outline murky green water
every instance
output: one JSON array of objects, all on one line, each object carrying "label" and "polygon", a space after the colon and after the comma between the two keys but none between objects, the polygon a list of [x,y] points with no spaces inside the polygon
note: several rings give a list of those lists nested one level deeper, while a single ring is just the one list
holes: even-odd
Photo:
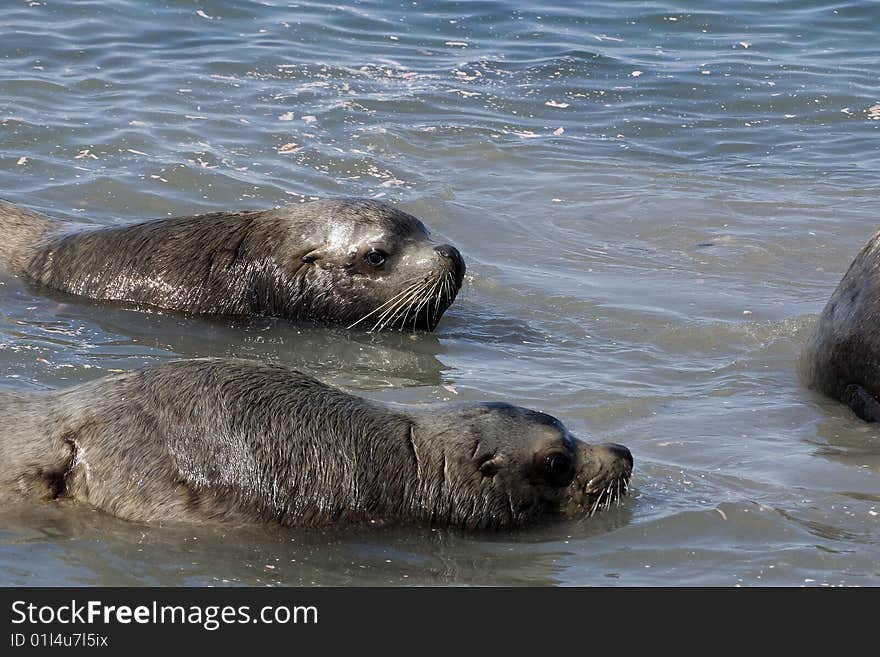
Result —
[{"label": "murky green water", "polygon": [[624,442],[635,454],[634,494],[619,508],[591,520],[490,536],[424,529],[299,532],[272,528],[162,527],[126,523],[84,508],[24,506],[0,512],[0,581],[5,584],[503,584],[878,585],[880,573],[880,429],[857,422],[849,411],[800,387],[794,363],[813,321],[861,244],[878,226],[878,103],[876,29],[880,7],[869,0],[850,2],[633,3],[419,2],[175,2],[7,2],[0,9],[0,197],[56,215],[101,224],[218,209],[257,207],[341,194],[384,198],[421,217],[436,233],[460,247],[470,267],[465,288],[434,334],[369,334],[265,320],[229,322],[133,311],[40,294],[15,279],[0,277],[0,386],[24,389],[53,388],[179,356],[232,355],[282,361],[354,391],[387,400],[499,399],[550,411],[583,438]]}]

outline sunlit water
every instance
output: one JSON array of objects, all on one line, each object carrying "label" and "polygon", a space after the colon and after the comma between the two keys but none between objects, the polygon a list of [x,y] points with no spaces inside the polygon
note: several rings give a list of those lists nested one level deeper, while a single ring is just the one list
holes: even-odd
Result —
[{"label": "sunlit water", "polygon": [[25,506],[0,513],[0,580],[5,584],[369,584],[880,585],[880,430],[799,386],[794,363],[813,322],[857,249],[878,226],[880,100],[877,41],[880,7],[875,2],[599,2],[553,5],[524,2],[364,2],[348,4],[168,0],[161,3],[130,2],[3,2],[0,14],[0,197],[59,216],[103,225],[198,211],[263,207],[333,195],[382,197],[421,217],[435,233],[459,246],[468,263],[467,285],[434,334],[372,334],[266,320],[232,322],[135,311],[43,294],[10,277],[0,278],[0,387],[18,389],[56,388],[179,356],[232,355],[281,361],[363,394],[393,401],[501,399],[551,412],[583,438],[626,443],[636,458],[633,496],[598,518],[492,535],[414,528],[308,532],[261,527],[144,526],[71,505]]}]

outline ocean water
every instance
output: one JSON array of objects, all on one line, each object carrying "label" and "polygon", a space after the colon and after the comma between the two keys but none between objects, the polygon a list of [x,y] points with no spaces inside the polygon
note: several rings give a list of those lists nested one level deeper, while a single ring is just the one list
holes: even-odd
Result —
[{"label": "ocean water", "polygon": [[360,394],[391,401],[501,399],[551,412],[584,440],[624,442],[636,457],[633,492],[621,506],[594,518],[496,534],[472,534],[442,529],[292,531],[269,527],[146,526],[73,505],[25,505],[0,511],[0,583],[8,585],[383,584],[678,585],[879,585],[880,581],[880,430],[799,385],[794,365],[812,324],[857,250],[880,225],[880,97],[877,40],[880,6],[872,0],[753,2],[403,2],[78,1],[10,0],[0,6],[0,197],[46,213],[102,225],[194,212],[263,207],[340,194],[383,198],[422,218],[436,235],[459,246],[469,266],[465,288],[434,334],[373,334],[269,320],[233,321],[141,312],[39,293],[11,277],[0,277],[0,387],[51,389],[182,356],[230,355],[282,361]]}]

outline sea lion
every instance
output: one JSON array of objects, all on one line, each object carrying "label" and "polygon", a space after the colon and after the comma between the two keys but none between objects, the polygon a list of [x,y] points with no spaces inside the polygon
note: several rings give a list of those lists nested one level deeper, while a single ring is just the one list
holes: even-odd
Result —
[{"label": "sea lion", "polygon": [[808,386],[849,406],[859,418],[871,422],[880,420],[880,316],[880,230],[869,239],[856,257],[833,293],[815,325],[799,360],[799,371],[802,381]]},{"label": "sea lion", "polygon": [[310,202],[271,209],[213,213],[153,220],[130,225],[96,228],[55,220],[0,200],[0,266],[31,281],[64,292],[94,299],[125,302],[199,314],[222,315],[261,315],[363,326],[374,330],[388,328],[433,330],[460,288],[466,268],[458,249],[448,244],[434,245],[422,221],[385,203],[367,199],[345,198]]},{"label": "sea lion", "polygon": [[0,393],[0,492],[15,497],[76,500],[132,521],[205,521],[272,522],[287,526],[344,526],[362,523],[420,523],[476,529],[522,526],[546,518],[590,515],[625,496],[633,465],[631,453],[622,445],[590,445],[574,438],[558,420],[546,414],[503,403],[474,403],[403,405],[381,403],[354,396],[284,366],[233,359],[180,360],[48,393]]}]

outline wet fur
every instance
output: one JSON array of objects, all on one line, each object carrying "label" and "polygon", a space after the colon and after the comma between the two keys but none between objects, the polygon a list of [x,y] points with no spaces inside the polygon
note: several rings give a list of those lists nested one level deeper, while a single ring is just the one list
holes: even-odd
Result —
[{"label": "wet fur", "polygon": [[[260,211],[222,212],[154,220],[125,226],[93,228],[50,219],[0,201],[0,266],[31,281],[64,292],[93,299],[128,302],[198,314],[227,315],[264,315],[306,320],[355,322],[382,302],[371,300],[351,275],[346,253],[316,263],[317,256],[326,246],[322,238],[333,227],[350,222],[376,226],[402,240],[426,239],[428,232],[418,219],[380,202],[362,199],[340,199],[314,202]],[[461,283],[463,265],[453,293],[435,307],[439,316],[452,301]],[[392,288],[386,293],[391,296],[400,289]]]},{"label": "wet fur", "polygon": [[859,417],[867,421],[880,420],[880,350],[880,232],[877,232],[866,244],[850,266],[822,312],[800,357],[799,368],[802,381],[810,387],[828,396],[842,401],[852,408]]},{"label": "wet fur", "polygon": [[[546,485],[533,473],[536,449],[566,449],[580,456],[584,480],[628,479],[632,464],[601,447],[574,441],[555,418],[507,404],[386,405],[353,396],[286,367],[229,359],[176,361],[134,372],[111,376],[62,391],[28,394],[0,392],[0,492],[3,496],[78,500],[123,518],[138,521],[196,521],[275,522],[287,526],[344,525],[371,521],[418,522],[474,528],[517,526],[560,512],[572,493]],[[588,498],[583,489],[573,495]]]}]

